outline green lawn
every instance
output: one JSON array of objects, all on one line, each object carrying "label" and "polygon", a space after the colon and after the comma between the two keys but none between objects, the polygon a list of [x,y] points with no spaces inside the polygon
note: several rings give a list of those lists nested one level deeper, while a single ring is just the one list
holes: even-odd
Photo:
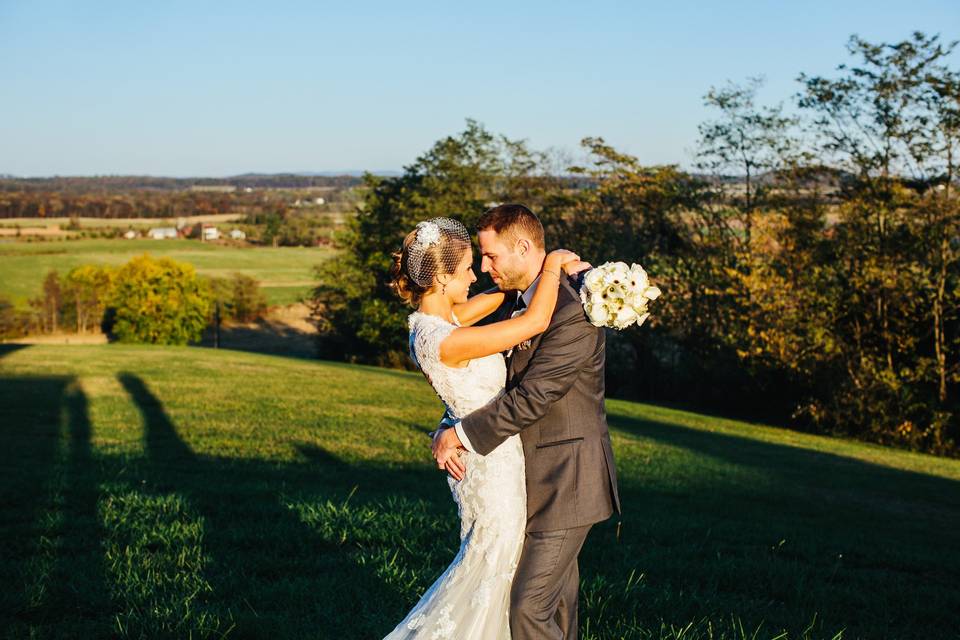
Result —
[{"label": "green lawn", "polygon": [[[382,638],[456,553],[458,523],[444,479],[429,463],[426,433],[440,416],[439,402],[419,374],[208,349],[107,345],[0,347],[0,581],[0,638]],[[960,620],[960,462],[634,403],[608,401],[625,511],[618,537],[615,520],[594,528],[582,555],[581,638],[630,638],[848,638],[956,638]]]},{"label": "green lawn", "polygon": [[315,266],[331,255],[331,250],[323,248],[289,247],[235,247],[182,239],[170,240],[151,240],[86,239],[82,240],[31,242],[0,242],[0,295],[9,296],[17,305],[24,306],[29,298],[39,295],[44,277],[49,270],[55,269],[63,274],[79,264],[102,264],[121,265],[134,256],[146,253],[159,257],[165,256],[194,265],[200,274],[211,276],[228,276],[237,271],[260,280],[270,304],[287,304],[295,302],[315,285],[312,271]]}]

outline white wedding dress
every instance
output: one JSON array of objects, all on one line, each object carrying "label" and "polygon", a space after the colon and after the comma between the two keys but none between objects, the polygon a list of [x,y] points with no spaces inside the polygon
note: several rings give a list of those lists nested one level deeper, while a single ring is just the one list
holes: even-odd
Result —
[{"label": "white wedding dress", "polygon": [[[450,565],[425,593],[403,621],[384,640],[412,639],[509,640],[509,608],[511,584],[522,549],[526,519],[526,495],[523,453],[519,435],[513,435],[487,456],[465,453],[466,475],[462,481],[448,480],[460,517],[460,549]],[[439,359],[440,344],[457,326],[436,316],[415,312],[409,316],[411,355],[453,416],[460,418],[490,402],[502,394],[505,385],[506,369],[503,357],[497,354],[471,360],[465,368],[445,366]]]}]

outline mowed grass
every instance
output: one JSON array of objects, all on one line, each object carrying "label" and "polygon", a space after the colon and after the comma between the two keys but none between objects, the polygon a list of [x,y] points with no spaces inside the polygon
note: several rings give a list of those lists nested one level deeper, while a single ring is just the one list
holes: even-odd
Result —
[{"label": "mowed grass", "polygon": [[[0,636],[8,638],[382,638],[456,554],[458,517],[443,476],[430,465],[426,434],[440,416],[440,403],[418,373],[196,348],[105,345],[6,347],[0,353]],[[581,557],[581,638],[957,638],[960,617],[960,462],[639,404],[610,400],[608,407],[625,511],[618,531],[616,519],[593,528]]]},{"label": "mowed grass", "polygon": [[251,276],[260,281],[269,303],[276,305],[293,303],[309,293],[315,282],[312,269],[334,253],[330,249],[301,247],[237,247],[184,239],[154,240],[140,238],[135,240],[115,239],[89,239],[39,242],[0,242],[0,295],[7,296],[22,308],[30,298],[40,295],[44,278],[49,271],[55,269],[62,275],[79,264],[105,264],[118,266],[143,253],[148,253],[156,257],[166,257],[192,264],[201,275],[229,277],[236,272]]}]

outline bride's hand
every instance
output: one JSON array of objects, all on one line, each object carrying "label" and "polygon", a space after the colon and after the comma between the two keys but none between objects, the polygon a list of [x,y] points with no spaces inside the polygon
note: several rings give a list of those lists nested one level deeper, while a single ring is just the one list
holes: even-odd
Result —
[{"label": "bride's hand", "polygon": [[544,270],[551,270],[557,272],[567,264],[574,262],[579,262],[579,256],[573,252],[563,249],[559,249],[550,252],[547,256],[544,265]]},{"label": "bride's hand", "polygon": [[592,269],[592,265],[588,262],[578,260],[565,263],[562,268],[568,276],[572,276],[587,270]]}]

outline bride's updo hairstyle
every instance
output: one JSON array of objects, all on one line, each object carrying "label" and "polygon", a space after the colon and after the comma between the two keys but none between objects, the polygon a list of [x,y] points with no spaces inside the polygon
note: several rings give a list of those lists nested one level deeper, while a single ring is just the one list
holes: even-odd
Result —
[{"label": "bride's updo hairstyle", "polygon": [[435,284],[436,276],[454,273],[462,258],[464,253],[471,245],[469,234],[463,224],[451,218],[434,218],[417,224],[416,228],[405,237],[401,250],[393,254],[390,285],[400,298],[413,307],[418,307],[422,298]]}]

